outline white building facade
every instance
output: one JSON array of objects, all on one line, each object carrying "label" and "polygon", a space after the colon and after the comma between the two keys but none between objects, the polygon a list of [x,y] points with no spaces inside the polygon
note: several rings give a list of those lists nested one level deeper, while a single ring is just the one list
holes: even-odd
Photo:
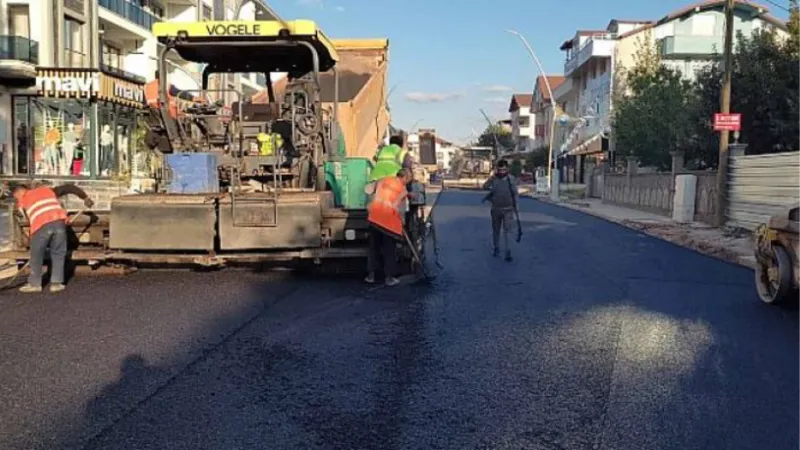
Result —
[{"label": "white building facade", "polygon": [[[614,90],[623,86],[626,70],[634,66],[634,56],[639,48],[649,42],[654,45],[664,65],[679,70],[687,79],[692,79],[698,70],[708,65],[721,54],[724,40],[724,0],[717,0],[689,6],[671,13],[657,21],[632,21],[612,20],[604,30],[578,30],[572,39],[565,41],[560,48],[566,53],[564,73],[569,91],[562,90],[562,96],[575,102],[575,110],[569,113],[573,120],[566,127],[559,151],[571,156],[594,156],[601,160],[608,151],[613,152],[612,120]],[[736,2],[733,34],[748,37],[756,30],[770,28],[785,34],[786,27],[783,22],[770,15],[768,9],[750,3]]]},{"label": "white building facade", "polygon": [[[138,128],[137,112],[143,108],[145,85],[155,79],[158,57],[162,47],[151,32],[153,23],[161,21],[233,20],[235,4],[218,0],[0,0],[2,34],[9,44],[0,54],[0,83],[4,86],[0,98],[0,141],[2,152],[0,175],[6,178],[30,179],[35,178],[110,180],[130,172],[133,154],[142,130]],[[181,60],[173,51],[168,58],[168,80],[181,90],[200,90],[201,66]],[[265,77],[252,74],[248,76],[228,76],[224,84],[252,96],[265,86]],[[244,7],[240,19],[254,18],[254,6]]]},{"label": "white building facade", "polygon": [[533,150],[533,130],[536,125],[531,110],[532,94],[514,94],[511,99],[509,108],[512,130],[512,139],[515,147],[511,150],[516,153],[527,152]]}]

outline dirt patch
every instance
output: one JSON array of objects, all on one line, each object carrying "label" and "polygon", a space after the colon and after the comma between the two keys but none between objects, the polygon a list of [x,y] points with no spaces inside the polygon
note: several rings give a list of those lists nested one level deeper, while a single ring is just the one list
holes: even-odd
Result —
[{"label": "dirt patch", "polygon": [[740,247],[747,244],[745,237],[732,237],[723,235],[717,230],[708,229],[700,230],[693,230],[690,225],[655,223],[646,223],[627,220],[619,222],[628,227],[697,251],[707,255],[719,258],[730,262],[737,263],[742,255],[730,249]]}]

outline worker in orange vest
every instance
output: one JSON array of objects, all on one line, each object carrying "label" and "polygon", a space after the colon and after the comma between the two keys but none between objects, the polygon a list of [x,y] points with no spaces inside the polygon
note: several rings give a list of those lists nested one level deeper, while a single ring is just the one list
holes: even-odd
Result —
[{"label": "worker in orange vest", "polygon": [[383,268],[386,286],[395,286],[400,282],[395,276],[396,254],[396,243],[403,240],[404,228],[402,216],[402,210],[409,195],[406,187],[413,179],[412,171],[405,169],[400,169],[396,175],[383,178],[376,182],[374,195],[368,207],[368,216],[370,248],[368,262],[368,275],[364,281],[371,284],[375,282],[375,272],[380,269],[380,261],[383,260]]},{"label": "worker in orange vest", "polygon": [[[197,99],[188,92],[178,90],[174,85],[170,84],[167,92],[168,102],[168,108],[169,114],[173,119],[177,119],[177,99],[188,101],[194,101]],[[159,108],[160,103],[159,88],[159,72],[156,70],[154,80],[152,80],[145,85],[145,96],[148,106],[152,108]]]},{"label": "worker in orange vest", "polygon": [[92,207],[94,203],[83,190],[73,185],[63,185],[53,188],[42,186],[31,189],[24,187],[18,187],[12,192],[18,207],[26,215],[30,225],[30,268],[31,272],[26,285],[20,288],[20,292],[27,293],[35,293],[42,292],[42,268],[48,247],[50,251],[50,292],[59,292],[64,290],[64,273],[67,251],[67,212],[57,199],[70,193],[82,199],[87,208]]}]

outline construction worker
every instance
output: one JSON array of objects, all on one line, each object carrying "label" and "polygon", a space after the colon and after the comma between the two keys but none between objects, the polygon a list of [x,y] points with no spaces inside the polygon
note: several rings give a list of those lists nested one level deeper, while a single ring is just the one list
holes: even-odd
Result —
[{"label": "construction worker", "polygon": [[395,276],[396,252],[396,244],[403,241],[404,226],[402,216],[402,211],[405,201],[409,195],[406,187],[412,180],[410,169],[400,169],[395,175],[383,178],[377,181],[374,196],[368,206],[368,216],[370,248],[368,262],[368,275],[364,281],[371,284],[375,282],[375,272],[380,269],[380,261],[383,260],[383,269],[386,286],[395,286],[400,282]]},{"label": "construction worker", "polygon": [[59,292],[64,290],[64,275],[67,251],[67,211],[63,208],[58,199],[68,194],[72,194],[82,199],[87,208],[91,208],[94,203],[83,190],[73,185],[63,185],[53,188],[46,186],[41,186],[30,189],[25,187],[18,187],[14,189],[13,194],[19,209],[27,216],[30,226],[30,268],[31,272],[27,284],[20,288],[21,293],[35,293],[42,292],[42,268],[48,247],[50,251],[50,292]]},{"label": "construction worker", "polygon": [[402,136],[391,136],[389,145],[382,147],[373,158],[376,163],[371,174],[370,181],[376,181],[386,177],[390,177],[396,175],[400,169],[404,169],[413,170],[413,159],[407,150]]},{"label": "construction worker", "polygon": [[[278,149],[282,148],[283,144],[283,140],[282,136],[278,133],[274,133],[268,134],[269,133],[259,132],[256,138],[260,145],[259,148],[259,156],[273,156],[275,152],[276,148]],[[274,139],[274,145],[272,144]]]},{"label": "construction worker", "polygon": [[491,216],[493,243],[493,256],[497,257],[500,253],[499,244],[501,227],[503,232],[505,256],[506,261],[512,261],[512,257],[509,236],[515,217],[515,209],[518,202],[518,189],[515,177],[509,174],[509,165],[507,160],[499,160],[496,166],[495,172],[483,185],[483,189],[490,191],[482,200],[491,202]]},{"label": "construction worker", "polygon": [[[169,114],[173,119],[177,119],[177,99],[188,101],[196,101],[196,98],[187,92],[178,90],[174,85],[170,84],[167,91],[168,103],[168,108]],[[160,104],[159,79],[159,72],[156,70],[154,79],[147,83],[145,87],[145,96],[146,102],[150,108],[158,109]]]}]

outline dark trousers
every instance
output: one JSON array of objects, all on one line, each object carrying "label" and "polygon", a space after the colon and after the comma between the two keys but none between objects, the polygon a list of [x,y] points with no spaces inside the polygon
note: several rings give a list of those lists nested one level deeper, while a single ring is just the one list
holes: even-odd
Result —
[{"label": "dark trousers", "polygon": [[47,250],[49,248],[51,262],[49,268],[51,284],[63,284],[67,251],[67,233],[66,224],[62,221],[55,221],[45,225],[34,233],[30,241],[30,266],[31,272],[27,282],[31,285],[36,286],[42,286],[42,275],[43,265]]},{"label": "dark trousers", "polygon": [[396,239],[383,231],[370,226],[369,233],[369,239],[370,249],[368,259],[369,272],[378,272],[381,268],[381,260],[383,263],[383,270],[385,277],[394,277],[396,269]]}]

